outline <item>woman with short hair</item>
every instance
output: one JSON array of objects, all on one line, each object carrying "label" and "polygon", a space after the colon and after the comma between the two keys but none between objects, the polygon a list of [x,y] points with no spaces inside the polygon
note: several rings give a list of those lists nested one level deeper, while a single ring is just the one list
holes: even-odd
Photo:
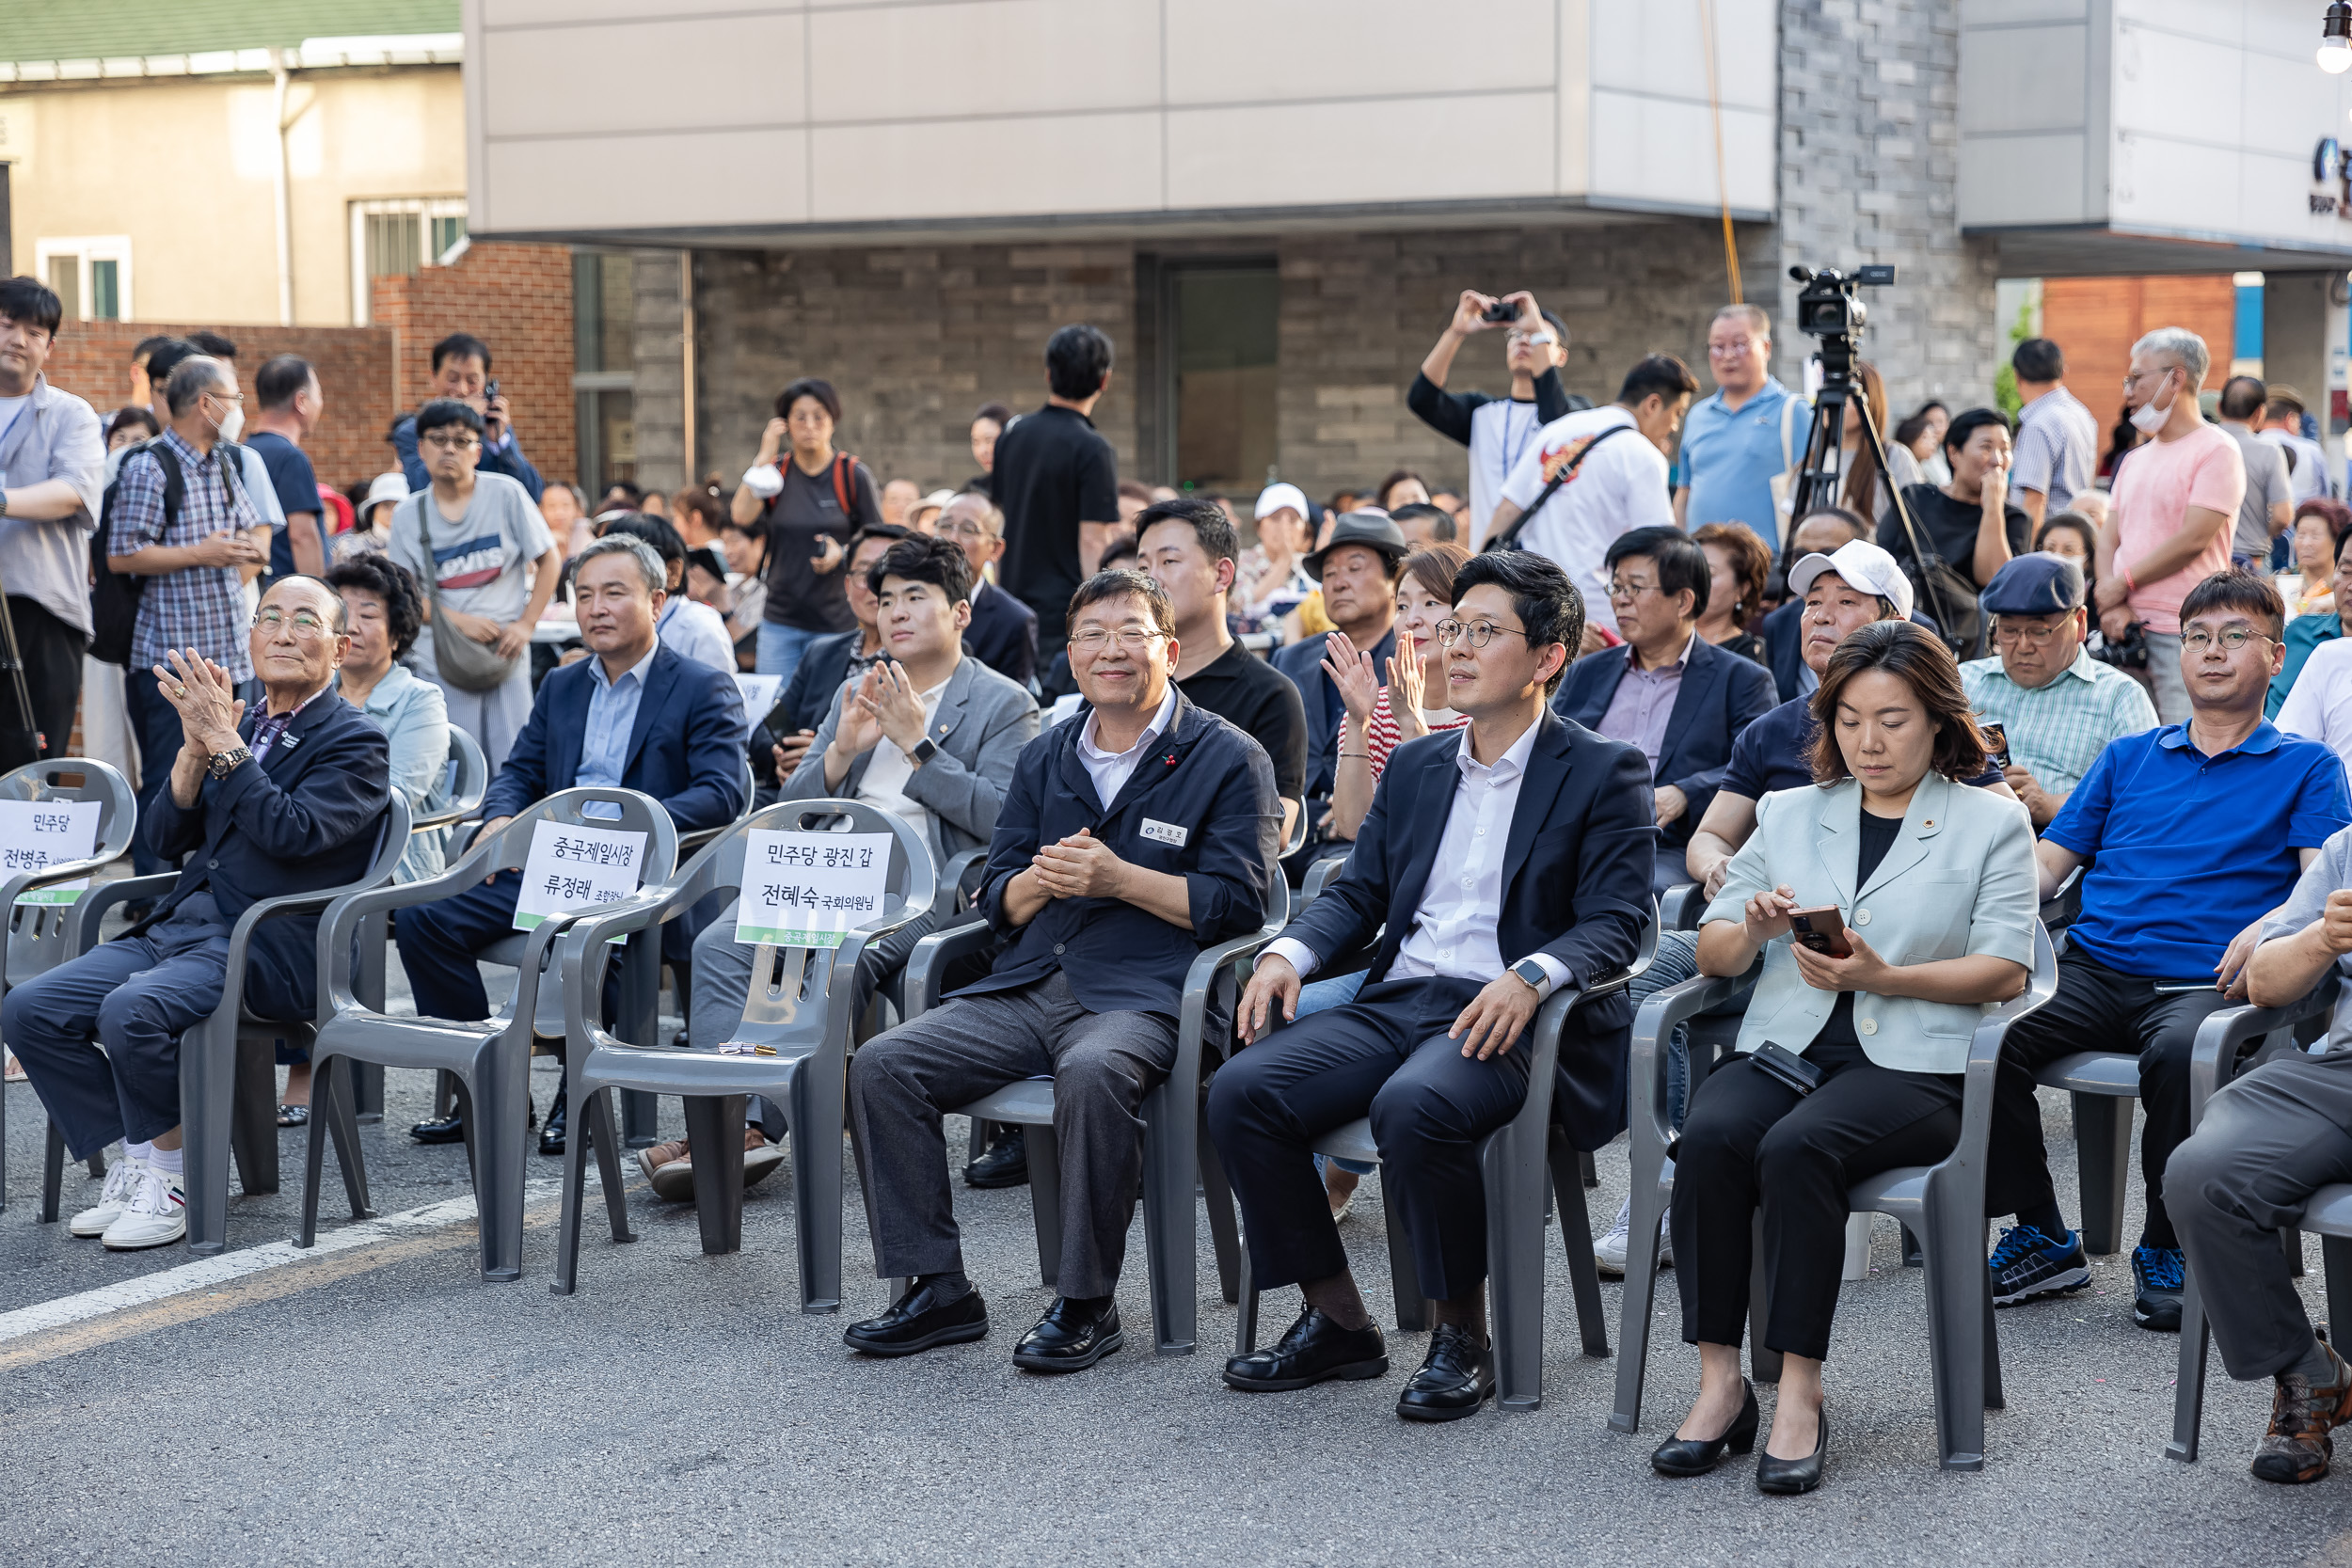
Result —
[{"label": "woman with short hair", "polygon": [[739,524],[763,524],[769,539],[769,586],[757,636],[757,673],[782,676],[788,683],[809,643],[824,636],[854,629],[842,572],[850,538],[859,529],[882,524],[878,486],[866,464],[835,449],[833,438],[843,415],[842,402],[830,381],[805,376],[788,385],[775,402],[775,416],[765,426],[756,456],[732,499],[730,515]]}]

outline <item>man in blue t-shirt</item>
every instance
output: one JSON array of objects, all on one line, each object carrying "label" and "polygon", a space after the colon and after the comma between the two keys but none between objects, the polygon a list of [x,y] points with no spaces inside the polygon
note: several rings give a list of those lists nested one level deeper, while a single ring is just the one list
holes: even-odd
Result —
[{"label": "man in blue t-shirt", "polygon": [[2035,1074],[2061,1057],[2083,1051],[2127,1051],[2139,1056],[2147,1220],[2133,1256],[2135,1321],[2153,1331],[2179,1330],[2185,1261],[2163,1195],[2164,1164],[2189,1132],[2189,1061],[2199,1027],[2209,1014],[2246,997],[2245,973],[2266,917],[2284,903],[2327,838],[2352,821],[2344,767],[2327,746],[2279,732],[2262,717],[2265,689],[2281,662],[2284,606],[2267,577],[2230,570],[2201,580],[2182,603],[2182,667],[2193,718],[2108,743],[2037,847],[2043,899],[2089,861],[2054,999],[2010,1029],[2002,1053],[1987,1169],[1987,1215],[2016,1215],[1990,1259],[1996,1305],[2080,1289],[2090,1278],[2081,1239],[2063,1224],[2043,1151]]},{"label": "man in blue t-shirt", "polygon": [[1770,543],[1783,538],[1782,518],[1771,488],[1773,478],[1791,468],[1805,449],[1811,411],[1804,399],[1770,375],[1771,332],[1769,316],[1756,305],[1724,306],[1709,325],[1708,363],[1720,390],[1690,409],[1679,444],[1679,481],[1674,498],[1675,522],[1687,530],[1712,522],[1740,522]]},{"label": "man in blue t-shirt", "polygon": [[260,457],[287,520],[272,539],[269,576],[273,578],[297,573],[317,577],[326,571],[327,548],[322,504],[313,466],[301,449],[323,417],[323,395],[312,365],[301,356],[282,354],[266,361],[257,373],[254,391],[259,407],[244,443]]}]

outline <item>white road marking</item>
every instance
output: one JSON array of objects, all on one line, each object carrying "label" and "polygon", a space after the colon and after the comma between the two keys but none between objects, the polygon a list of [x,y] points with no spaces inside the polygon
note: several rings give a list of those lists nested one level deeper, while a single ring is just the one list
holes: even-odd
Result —
[{"label": "white road marking", "polygon": [[[282,1241],[205,1258],[173,1268],[0,1314],[0,1344],[167,1298],[213,1289],[247,1275],[477,1220],[475,1200],[470,1194],[454,1199],[320,1232],[313,1246],[305,1249]],[[533,1181],[526,1184],[526,1201],[556,1195],[561,1189],[557,1181]]]}]

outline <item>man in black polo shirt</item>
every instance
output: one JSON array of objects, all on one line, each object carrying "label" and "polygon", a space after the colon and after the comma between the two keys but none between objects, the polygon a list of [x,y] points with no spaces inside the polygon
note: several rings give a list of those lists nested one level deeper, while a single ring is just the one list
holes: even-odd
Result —
[{"label": "man in black polo shirt", "polygon": [[1066,641],[1067,604],[1080,584],[1096,571],[1103,548],[1119,525],[1116,452],[1091,423],[1090,414],[1110,383],[1114,349],[1108,337],[1090,325],[1073,324],[1056,332],[1045,349],[1049,397],[1042,408],[1014,420],[996,440],[990,493],[1005,517],[1007,547],[999,568],[1000,586],[1036,610],[1039,622],[1038,665],[1048,667]]}]

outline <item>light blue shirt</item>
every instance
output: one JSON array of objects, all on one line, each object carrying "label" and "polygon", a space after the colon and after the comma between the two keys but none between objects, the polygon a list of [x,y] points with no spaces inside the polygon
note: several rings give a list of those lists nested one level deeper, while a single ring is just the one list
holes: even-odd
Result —
[{"label": "light blue shirt", "polygon": [[[1762,388],[1735,412],[1727,407],[1722,391],[1693,406],[1686,420],[1679,447],[1680,482],[1691,490],[1685,515],[1691,530],[1711,522],[1741,522],[1770,543],[1783,536],[1770,481],[1785,469],[1787,454],[1803,455],[1810,418],[1804,401],[1769,375]],[[1798,405],[1788,414],[1788,444],[1783,443],[1784,410],[1793,399]]]},{"label": "light blue shirt", "polygon": [[579,766],[572,784],[621,787],[627,763],[629,742],[643,697],[646,672],[660,651],[659,640],[642,660],[615,680],[609,679],[602,657],[591,655],[594,689],[589,706]]}]

